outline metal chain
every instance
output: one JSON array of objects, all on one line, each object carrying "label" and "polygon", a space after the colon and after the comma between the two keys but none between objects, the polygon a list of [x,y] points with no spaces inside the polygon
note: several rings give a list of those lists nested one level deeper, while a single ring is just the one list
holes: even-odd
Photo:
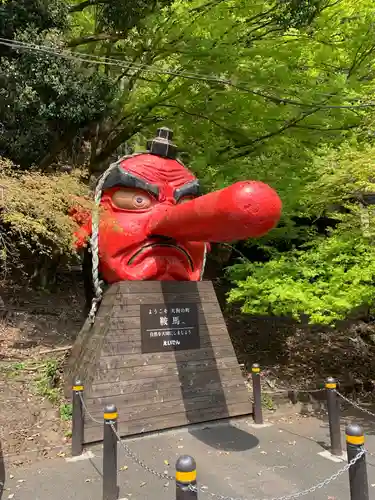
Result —
[{"label": "metal chain", "polygon": [[138,465],[148,472],[162,480],[169,480],[174,481],[175,479],[174,477],[167,474],[158,472],[151,468],[142,461],[124,442],[121,438],[113,424],[110,424],[112,429],[118,440],[124,449],[128,457],[132,459]]},{"label": "metal chain", "polygon": [[375,418],[375,414],[357,404],[357,403],[347,398],[342,394],[339,391],[335,390],[336,394],[342,398],[344,400],[353,406],[361,411],[366,413],[372,417]]},{"label": "metal chain", "polygon": [[[360,452],[347,464],[341,469],[331,476],[323,481],[309,488],[292,494],[286,495],[279,497],[275,497],[265,500],[290,500],[294,499],[313,493],[317,490],[323,488],[343,474],[359,460],[367,451],[362,447]],[[197,487],[189,485],[189,490],[196,492],[200,491],[209,495],[217,500],[246,500],[246,499],[227,496],[219,495],[221,494],[212,493],[201,487]]]},{"label": "metal chain", "polygon": [[271,389],[275,392],[280,392],[282,393],[291,391],[290,392],[310,393],[316,393],[320,392],[325,391],[325,388],[313,389],[307,389],[291,388],[287,388],[283,389],[276,386],[272,386],[269,382],[266,381],[266,382]]},{"label": "metal chain", "polygon": [[79,391],[78,394],[82,404],[84,411],[92,421],[98,424],[102,424],[103,422],[104,421],[99,421],[92,416],[87,407],[84,401],[82,394],[83,393]]},{"label": "metal chain", "polygon": [[283,389],[275,387],[276,391],[275,389],[274,392],[278,392],[282,393],[289,392],[310,393],[316,393],[321,392],[325,390],[324,388],[318,389],[306,389],[291,388],[287,388]]},{"label": "metal chain", "polygon": [[[347,464],[325,480],[305,490],[292,494],[279,497],[274,497],[267,500],[292,500],[311,493],[326,486],[330,483],[335,480],[341,475],[350,469],[366,452],[365,448],[361,446],[361,451]],[[135,463],[148,472],[162,480],[175,481],[174,477],[170,475],[156,471],[143,462],[128,446],[121,438],[114,425],[115,424],[110,424],[113,431],[128,457],[132,459]],[[246,499],[220,495],[209,491],[202,487],[197,487],[189,485],[188,489],[195,492],[200,491],[209,495],[217,500],[246,500]],[[85,412],[94,423],[102,424],[102,421],[99,421],[90,414],[85,403],[81,392],[78,392],[79,396]]]},{"label": "metal chain", "polygon": [[[144,469],[160,479],[174,480],[175,478],[166,474],[157,472],[145,464],[142,460],[138,458],[132,450],[124,443],[113,424],[110,424],[112,429],[118,440],[124,449],[129,458],[131,458],[133,461]],[[85,403],[81,392],[78,392],[81,402],[85,412],[89,417],[92,421],[98,424],[103,424],[103,421],[100,421],[94,418],[89,411]]]}]

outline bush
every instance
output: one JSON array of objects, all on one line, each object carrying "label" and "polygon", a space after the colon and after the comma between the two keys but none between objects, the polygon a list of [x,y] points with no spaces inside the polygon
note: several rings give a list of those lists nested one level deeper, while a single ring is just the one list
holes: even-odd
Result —
[{"label": "bush", "polygon": [[265,263],[244,261],[227,269],[227,275],[234,285],[228,296],[229,303],[238,302],[242,304],[242,312],[248,314],[292,315],[297,321],[307,316],[310,323],[330,325],[344,319],[363,306],[371,306],[375,299],[375,213],[373,205],[366,206],[366,195],[375,193],[375,182],[373,174],[375,167],[375,146],[369,145],[343,144],[339,150],[323,151],[314,160],[318,179],[306,187],[301,204],[301,216],[317,221],[324,217],[329,221],[324,231],[310,231],[310,239],[293,249],[279,253],[274,248],[269,251],[270,259]]},{"label": "bush", "polygon": [[7,159],[0,158],[0,184],[3,194],[0,198],[0,256],[6,267],[13,266],[19,267],[26,257],[31,257],[35,260],[49,261],[58,260],[63,257],[68,261],[74,257],[73,235],[76,228],[76,224],[69,215],[69,210],[74,206],[90,209],[89,191],[82,179],[82,172],[74,169],[71,174],[67,173],[42,174],[32,170],[26,173],[20,170]]},{"label": "bush", "polygon": [[233,266],[229,271],[229,275],[236,285],[229,293],[228,302],[243,302],[241,312],[248,314],[259,314],[292,315],[295,320],[301,320],[305,315],[309,317],[311,323],[320,324],[332,324],[347,317],[350,312],[363,305],[371,305],[375,299],[375,248],[363,238],[346,238],[342,235],[335,235],[328,238],[317,239],[307,251],[295,250],[281,255],[264,264],[250,262]]}]

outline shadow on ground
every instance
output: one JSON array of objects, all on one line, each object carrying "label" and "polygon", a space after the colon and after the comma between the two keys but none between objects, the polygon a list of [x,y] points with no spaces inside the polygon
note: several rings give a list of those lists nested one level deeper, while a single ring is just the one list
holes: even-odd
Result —
[{"label": "shadow on ground", "polygon": [[210,428],[195,429],[189,430],[190,434],[200,441],[215,449],[230,452],[236,452],[249,450],[258,446],[259,440],[254,435],[247,433],[247,432],[228,423],[228,424],[217,425]]}]

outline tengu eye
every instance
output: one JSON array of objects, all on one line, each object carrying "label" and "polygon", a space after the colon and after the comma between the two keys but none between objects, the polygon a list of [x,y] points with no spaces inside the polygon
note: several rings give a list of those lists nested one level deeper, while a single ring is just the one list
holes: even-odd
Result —
[{"label": "tengu eye", "polygon": [[144,196],[134,196],[133,201],[134,201],[134,205],[143,206],[148,204],[149,200]]},{"label": "tengu eye", "polygon": [[147,209],[153,204],[153,200],[151,196],[147,193],[139,190],[129,189],[120,189],[115,192],[112,196],[112,201],[118,208],[130,210],[136,210]]}]

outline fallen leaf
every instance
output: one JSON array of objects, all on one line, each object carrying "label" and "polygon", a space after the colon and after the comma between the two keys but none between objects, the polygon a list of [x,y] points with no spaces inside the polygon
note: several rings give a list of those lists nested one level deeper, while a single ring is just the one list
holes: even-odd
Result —
[{"label": "fallen leaf", "polygon": [[169,461],[168,460],[164,460],[164,463],[165,465],[169,465]]},{"label": "fallen leaf", "polygon": [[141,482],[140,485],[142,487],[146,485],[146,482]]},{"label": "fallen leaf", "polygon": [[120,471],[124,471],[128,470],[128,466],[122,466],[121,468],[120,466]]}]

